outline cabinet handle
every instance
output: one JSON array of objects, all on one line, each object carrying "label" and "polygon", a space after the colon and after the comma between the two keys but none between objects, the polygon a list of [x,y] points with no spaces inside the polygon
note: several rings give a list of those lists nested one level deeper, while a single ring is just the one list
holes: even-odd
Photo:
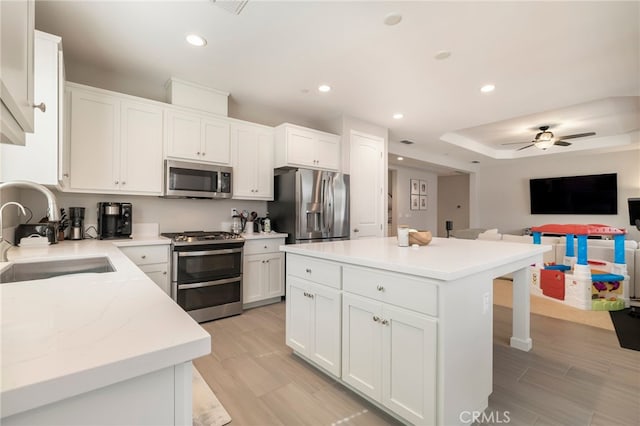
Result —
[{"label": "cabinet handle", "polygon": [[377,316],[373,316],[373,321],[375,322],[379,322],[380,320],[381,319]]},{"label": "cabinet handle", "polygon": [[46,106],[44,102],[39,103],[41,104],[35,105],[34,103],[33,108],[36,109],[40,109],[42,113],[45,113],[46,111]]},{"label": "cabinet handle", "polygon": [[63,174],[63,176],[64,177],[68,178],[70,176],[68,175],[70,174],[67,173]]},{"label": "cabinet handle", "polygon": [[385,290],[383,286],[382,285],[378,285],[377,288],[378,291],[383,292]]},{"label": "cabinet handle", "polygon": [[385,319],[383,319],[381,323],[382,325],[387,326],[389,323],[389,321]]},{"label": "cabinet handle", "polygon": [[309,268],[306,268],[306,273],[310,273],[313,271]]}]

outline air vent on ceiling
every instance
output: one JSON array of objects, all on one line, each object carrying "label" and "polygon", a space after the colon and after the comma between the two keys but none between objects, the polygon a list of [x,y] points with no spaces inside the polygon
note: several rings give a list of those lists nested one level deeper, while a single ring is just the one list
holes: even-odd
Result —
[{"label": "air vent on ceiling", "polygon": [[211,0],[214,4],[228,12],[238,15],[240,14],[248,1],[249,0]]},{"label": "air vent on ceiling", "polygon": [[405,144],[409,145],[414,144],[414,142],[409,140],[402,140],[399,142]]}]

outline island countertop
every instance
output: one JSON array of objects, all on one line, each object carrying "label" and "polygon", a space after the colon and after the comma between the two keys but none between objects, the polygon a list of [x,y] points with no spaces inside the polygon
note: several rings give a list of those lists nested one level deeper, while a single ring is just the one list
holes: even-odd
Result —
[{"label": "island countertop", "polygon": [[431,278],[446,281],[450,281],[481,272],[491,270],[504,264],[526,260],[550,250],[551,246],[517,243],[458,239],[434,238],[428,246],[398,247],[396,236],[387,238],[377,238],[280,246],[282,251],[346,263]]},{"label": "island countertop", "polygon": [[[17,262],[66,259],[84,257],[107,256],[117,272],[69,275],[40,280],[0,284],[0,297],[2,312],[0,320],[2,345],[1,378],[2,417],[9,416],[170,366],[186,362],[210,352],[210,335],[187,314],[120,251],[116,245],[143,244],[168,244],[169,240],[156,237],[137,240],[107,241],[68,241],[42,248],[14,248],[9,251],[10,260]],[[2,263],[1,270],[10,263]]]}]

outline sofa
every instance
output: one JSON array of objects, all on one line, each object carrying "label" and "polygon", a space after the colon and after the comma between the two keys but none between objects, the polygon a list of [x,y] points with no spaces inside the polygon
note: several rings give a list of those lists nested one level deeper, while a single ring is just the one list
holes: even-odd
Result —
[{"label": "sofa", "polygon": [[[627,272],[630,278],[629,296],[632,298],[640,298],[640,251],[638,242],[626,239],[624,252],[625,256],[625,262],[627,266]],[[601,239],[588,239],[587,244],[588,258],[606,261],[613,262],[614,258],[614,241]],[[566,250],[566,241],[565,237],[547,237],[543,236],[541,243],[545,245],[551,245],[553,249],[542,256],[545,263],[550,263],[563,264]],[[480,240],[501,241],[533,244],[533,236],[523,235],[500,234],[497,229],[489,229],[478,234],[477,239]],[[577,241],[574,241],[574,250],[577,250]]]}]

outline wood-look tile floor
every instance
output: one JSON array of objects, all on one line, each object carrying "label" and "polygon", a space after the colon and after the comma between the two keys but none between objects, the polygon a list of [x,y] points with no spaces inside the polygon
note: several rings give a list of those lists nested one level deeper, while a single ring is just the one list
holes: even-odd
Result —
[{"label": "wood-look tile floor", "polygon": [[[510,348],[508,344],[511,331],[511,310],[494,304],[494,388],[483,423],[487,423],[493,413],[495,424],[504,424],[508,415],[509,425],[640,425],[640,352],[620,348],[615,333],[611,331],[532,314],[531,324],[534,347],[530,353]],[[202,325],[212,336],[212,353],[193,362],[232,418],[231,425],[390,425],[400,423],[295,356],[284,342],[285,304],[279,303],[246,311],[241,315],[206,323]],[[473,362],[473,354],[469,354],[469,362]]]}]

